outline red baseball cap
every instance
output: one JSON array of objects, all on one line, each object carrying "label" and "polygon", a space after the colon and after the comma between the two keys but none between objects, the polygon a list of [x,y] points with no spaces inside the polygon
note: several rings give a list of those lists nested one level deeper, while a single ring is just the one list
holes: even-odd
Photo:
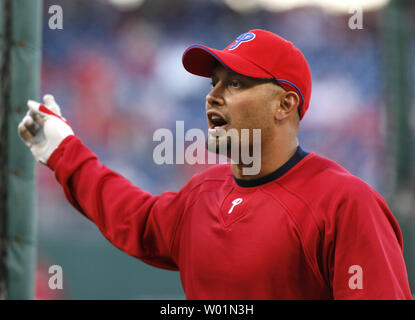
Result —
[{"label": "red baseball cap", "polygon": [[200,45],[193,45],[186,49],[183,55],[182,60],[183,65],[186,70],[193,74],[205,77],[211,77],[212,70],[216,61],[235,72],[245,76],[257,78],[275,79],[281,87],[288,91],[294,91],[298,93],[302,100],[298,108],[299,109],[300,119],[302,119],[309,106],[312,86],[312,81],[310,69],[304,56],[299,49],[295,47],[292,43],[273,33],[265,30],[255,29],[240,35],[229,45],[223,50],[219,50]]}]

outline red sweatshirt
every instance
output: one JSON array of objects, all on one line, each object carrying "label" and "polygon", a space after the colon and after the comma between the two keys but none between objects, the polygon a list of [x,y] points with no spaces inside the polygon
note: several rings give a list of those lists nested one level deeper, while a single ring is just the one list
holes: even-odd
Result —
[{"label": "red sweatshirt", "polygon": [[214,166],[195,176],[178,192],[167,192],[154,196],[133,185],[125,178],[101,164],[96,156],[74,135],[64,140],[48,161],[71,204],[96,224],[104,236],[114,245],[126,253],[154,266],[179,271],[187,299],[412,299],[402,254],[403,242],[400,228],[386,203],[375,190],[334,162],[312,153],[306,153],[300,148],[287,163],[270,175],[250,181],[235,179],[229,164]]}]

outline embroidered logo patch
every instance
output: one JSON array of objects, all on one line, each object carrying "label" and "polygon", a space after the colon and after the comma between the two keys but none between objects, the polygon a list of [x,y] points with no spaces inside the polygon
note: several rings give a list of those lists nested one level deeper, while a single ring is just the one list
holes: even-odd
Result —
[{"label": "embroidered logo patch", "polygon": [[228,50],[232,50],[236,49],[239,45],[245,42],[247,42],[251,41],[255,38],[255,34],[251,32],[246,32],[248,33],[244,33],[238,36],[235,41],[236,41],[232,46],[228,48]]},{"label": "embroidered logo patch", "polygon": [[241,204],[243,200],[242,198],[238,198],[232,201],[232,206],[228,212],[228,214],[231,214],[235,206]]}]

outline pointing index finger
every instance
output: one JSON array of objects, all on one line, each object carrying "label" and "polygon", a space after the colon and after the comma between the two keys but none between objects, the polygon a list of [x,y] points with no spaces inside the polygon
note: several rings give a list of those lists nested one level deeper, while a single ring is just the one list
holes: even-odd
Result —
[{"label": "pointing index finger", "polygon": [[39,108],[41,104],[33,100],[28,100],[27,102],[27,106],[30,107],[28,108],[34,112],[40,112],[39,109]]}]

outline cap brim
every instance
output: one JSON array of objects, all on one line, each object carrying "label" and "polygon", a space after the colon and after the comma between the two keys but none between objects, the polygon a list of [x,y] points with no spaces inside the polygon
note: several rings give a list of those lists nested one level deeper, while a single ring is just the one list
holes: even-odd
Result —
[{"label": "cap brim", "polygon": [[200,45],[192,45],[183,53],[182,61],[184,68],[189,72],[196,75],[206,77],[211,77],[216,60],[224,66],[237,73],[245,76],[259,78],[273,78],[273,76],[255,64],[243,58],[228,51],[224,51],[215,49]]}]

